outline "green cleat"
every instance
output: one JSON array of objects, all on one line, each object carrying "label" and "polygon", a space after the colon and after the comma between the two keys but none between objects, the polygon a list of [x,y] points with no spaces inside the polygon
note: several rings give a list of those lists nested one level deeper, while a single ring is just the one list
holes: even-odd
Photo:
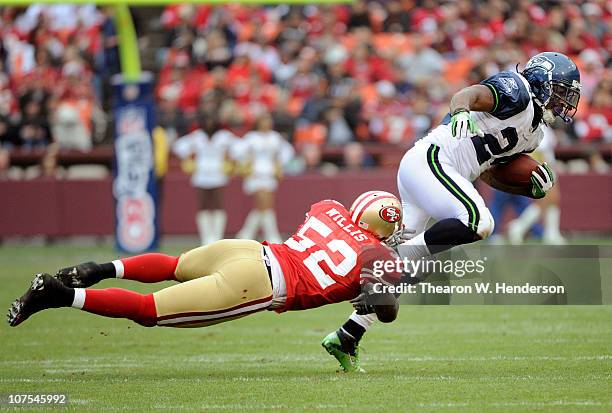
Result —
[{"label": "green cleat", "polygon": [[337,332],[332,332],[324,338],[321,344],[328,353],[336,358],[340,364],[341,367],[345,373],[351,373],[353,372],[366,373],[360,366],[359,353],[359,346],[355,345],[350,349],[345,348],[348,346],[344,345],[343,344]]}]

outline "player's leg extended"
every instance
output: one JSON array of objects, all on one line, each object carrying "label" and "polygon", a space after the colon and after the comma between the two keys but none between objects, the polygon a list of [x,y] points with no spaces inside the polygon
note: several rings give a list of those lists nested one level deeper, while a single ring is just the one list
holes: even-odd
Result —
[{"label": "player's leg extended", "polygon": [[407,166],[401,167],[398,179],[401,191],[407,195],[408,201],[415,204],[439,222],[402,245],[400,254],[414,260],[443,251],[453,246],[474,242],[488,237],[494,229],[493,218],[480,195],[470,181],[458,173],[452,164],[445,159],[437,145],[427,147],[423,145],[401,161]]},{"label": "player's leg extended", "polygon": [[178,262],[178,257],[171,256],[157,253],[150,253],[126,258],[106,263],[98,264],[94,262],[89,262],[61,269],[57,272],[56,277],[61,283],[68,287],[79,288],[83,288],[91,286],[105,279],[112,278],[121,278],[133,280],[145,283],[153,283],[170,280],[176,280],[174,273]]},{"label": "player's leg extended", "polygon": [[[184,327],[198,327],[226,321],[244,316],[268,308],[272,301],[272,287],[267,268],[262,259],[262,244],[251,240],[223,240],[207,246],[195,249],[181,256],[176,271],[177,280],[186,282],[162,290],[154,294],[158,318],[156,323],[161,326]],[[210,275],[202,277],[203,268]]]},{"label": "player's leg extended", "polygon": [[107,317],[127,318],[146,326],[160,325],[178,327],[197,327],[222,322],[265,309],[272,302],[272,289],[267,269],[261,255],[262,245],[254,241],[240,240],[225,240],[189,252],[181,256],[176,271],[177,279],[188,281],[151,294],[144,295],[117,288],[97,290],[66,287],[48,274],[40,274],[36,276],[30,289],[19,299],[15,301],[9,310],[8,319],[10,325],[16,326],[33,314],[44,309],[70,306]]},{"label": "player's leg extended", "polygon": [[[60,269],[56,276],[66,287],[83,288],[91,286],[104,279],[113,278],[122,278],[147,283],[154,283],[164,281],[185,281],[213,273],[202,266],[211,260],[199,260],[200,266],[197,270],[185,271],[179,280],[175,274],[179,261],[179,257],[156,253],[149,253],[117,260],[107,263],[99,264],[92,262],[83,263],[76,266]],[[193,250],[198,255],[206,254],[204,246]],[[183,255],[192,255],[191,251]]]}]

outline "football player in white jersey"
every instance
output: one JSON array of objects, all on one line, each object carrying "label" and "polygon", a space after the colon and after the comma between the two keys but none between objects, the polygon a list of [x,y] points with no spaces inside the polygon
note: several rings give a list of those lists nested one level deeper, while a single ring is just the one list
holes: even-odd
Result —
[{"label": "football player in white jersey", "polygon": [[[561,53],[545,52],[531,57],[522,72],[504,71],[457,92],[451,99],[449,113],[443,121],[404,155],[399,168],[397,181],[402,203],[405,233],[412,233],[412,238],[400,244],[399,253],[404,257],[414,261],[458,245],[470,243],[489,237],[495,225],[492,216],[472,182],[496,162],[502,162],[515,155],[533,152],[542,141],[544,125],[552,123],[557,116],[569,123],[576,111],[580,95],[580,74],[573,61]],[[336,357],[345,371],[360,371],[357,348],[359,341],[374,319],[371,315],[354,312],[341,328],[325,337],[322,344],[329,353]],[[554,184],[553,172],[544,163],[532,176],[532,187],[526,197],[543,198]],[[428,222],[432,218],[437,222],[426,229]]]},{"label": "football player in white jersey", "polygon": [[223,238],[225,231],[227,216],[222,204],[223,196],[223,188],[229,183],[229,149],[237,140],[233,133],[224,129],[217,130],[214,119],[204,119],[204,126],[176,140],[172,146],[173,153],[183,160],[194,157],[195,168],[192,174],[191,183],[197,192],[198,206],[198,211],[196,215],[196,222],[200,238],[201,245],[206,245]]},{"label": "football player in white jersey", "polygon": [[245,134],[243,138],[232,149],[233,157],[241,163],[244,174],[243,188],[246,194],[254,195],[255,207],[248,215],[241,229],[237,234],[237,238],[244,239],[255,239],[258,229],[263,228],[264,238],[272,242],[281,242],[281,237],[278,230],[274,206],[274,196],[282,171],[283,166],[293,158],[294,154],[293,146],[283,138],[281,134],[273,130],[273,121],[270,115],[264,114],[257,121],[256,129]]}]

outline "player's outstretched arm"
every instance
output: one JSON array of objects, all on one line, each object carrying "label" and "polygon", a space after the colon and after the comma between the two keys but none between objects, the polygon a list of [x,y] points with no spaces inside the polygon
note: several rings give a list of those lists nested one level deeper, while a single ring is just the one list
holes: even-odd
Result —
[{"label": "player's outstretched arm", "polygon": [[377,284],[365,283],[362,288],[362,292],[356,297],[350,301],[359,315],[372,314],[376,314],[378,320],[384,323],[389,323],[395,320],[399,311],[399,304],[397,299],[394,294],[379,292],[375,286]]}]

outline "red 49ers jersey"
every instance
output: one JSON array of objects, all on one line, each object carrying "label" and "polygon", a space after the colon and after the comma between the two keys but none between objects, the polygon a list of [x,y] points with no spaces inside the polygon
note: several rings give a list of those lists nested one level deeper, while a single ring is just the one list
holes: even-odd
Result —
[{"label": "red 49ers jersey", "polygon": [[[353,224],[349,213],[343,205],[333,200],[325,200],[313,205],[297,232],[283,244],[267,244],[277,259],[283,272],[286,284],[287,294],[285,306],[277,311],[302,310],[352,299],[358,295],[360,290],[360,282],[366,278],[372,278],[372,268],[374,260],[384,260],[395,259],[394,252],[366,231]],[[398,284],[401,274],[384,272],[380,278],[386,283]]]}]

